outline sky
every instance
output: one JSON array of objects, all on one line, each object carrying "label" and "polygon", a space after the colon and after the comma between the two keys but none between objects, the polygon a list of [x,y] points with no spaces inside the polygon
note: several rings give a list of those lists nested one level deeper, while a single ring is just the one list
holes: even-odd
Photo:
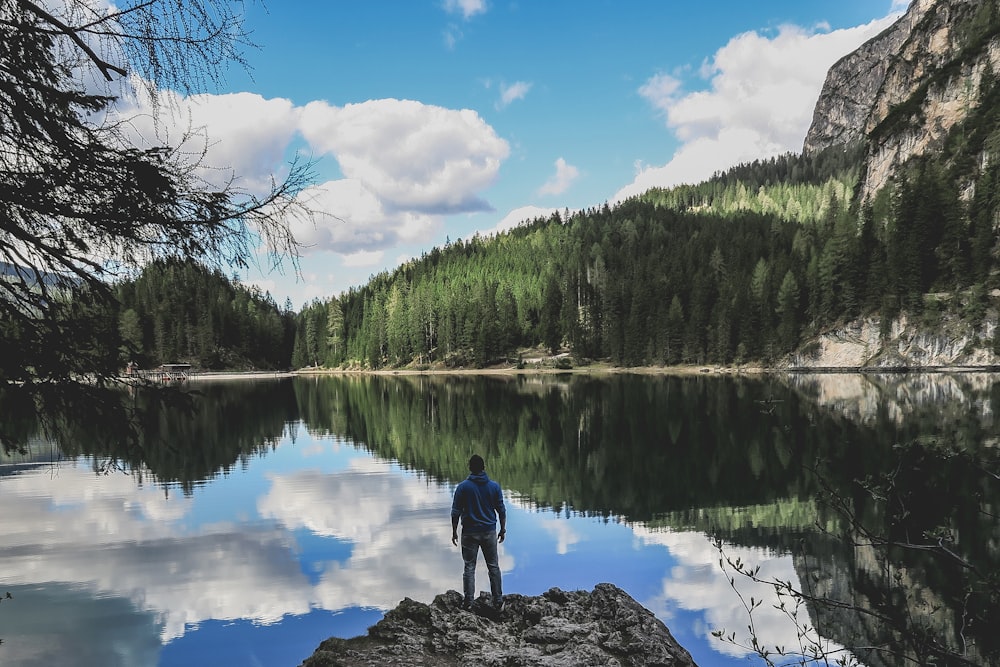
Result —
[{"label": "sky", "polygon": [[699,182],[734,164],[800,150],[826,73],[833,63],[890,25],[907,8],[907,0],[718,0],[698,4],[673,0],[392,0],[307,2],[247,2],[246,26],[258,48],[246,52],[249,69],[231,68],[220,87],[186,99],[173,94],[173,122],[195,129],[205,148],[208,179],[230,177],[245,191],[262,192],[273,177],[281,178],[294,158],[313,161],[314,183],[300,195],[316,215],[289,221],[301,246],[298,271],[289,261],[277,272],[265,261],[238,277],[298,309],[313,299],[331,297],[450,241],[495,233],[536,217],[613,203],[652,187]]}]

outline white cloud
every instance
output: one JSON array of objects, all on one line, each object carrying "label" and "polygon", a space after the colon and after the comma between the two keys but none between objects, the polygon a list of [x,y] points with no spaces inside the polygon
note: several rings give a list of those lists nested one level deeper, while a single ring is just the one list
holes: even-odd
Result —
[{"label": "white cloud", "polygon": [[187,531],[181,519],[188,515],[193,500],[179,493],[168,499],[158,485],[138,486],[135,479],[125,475],[97,476],[85,466],[59,468],[57,483],[42,484],[51,498],[38,494],[39,478],[49,474],[45,469],[4,479],[5,511],[0,516],[0,534],[5,535],[0,551],[7,586],[36,586],[69,581],[75,588],[99,592],[99,597],[129,599],[136,609],[155,613],[163,641],[183,635],[187,627],[209,619],[230,620],[245,618],[264,624],[278,621],[286,614],[307,614],[313,596],[310,584],[299,569],[292,554],[292,539],[278,528],[259,526],[254,529],[222,523]]},{"label": "white cloud", "polygon": [[380,250],[376,251],[358,251],[343,256],[343,265],[347,267],[366,267],[377,266],[383,261],[385,253]]},{"label": "white cloud", "polygon": [[557,195],[561,194],[567,190],[579,176],[579,170],[574,166],[568,164],[561,156],[555,161],[556,172],[538,191],[539,196],[550,195]]},{"label": "white cloud", "polygon": [[258,196],[268,191],[273,178],[281,178],[292,150],[336,159],[344,178],[309,187],[299,196],[316,215],[288,221],[304,255],[328,249],[345,255],[386,249],[402,242],[424,243],[440,229],[445,214],[493,210],[480,193],[493,184],[511,148],[475,111],[449,109],[409,100],[381,99],[338,107],[319,101],[298,107],[285,98],[267,99],[254,93],[208,94],[186,97],[164,90],[156,104],[144,97],[141,86],[132,86],[140,92],[118,112],[129,139],[137,146],[173,145],[199,163],[199,176],[219,188],[235,177],[235,186]]},{"label": "white cloud", "polygon": [[[314,534],[349,541],[353,547],[349,558],[343,563],[327,563],[313,594],[322,608],[337,609],[352,606],[391,608],[405,595],[418,600],[429,600],[442,591],[455,588],[460,581],[460,557],[457,548],[442,548],[442,526],[451,504],[450,489],[410,476],[402,477],[387,464],[367,459],[357,459],[349,469],[332,475],[319,471],[302,470],[291,474],[273,475],[271,490],[257,502],[260,515],[274,519],[290,531],[306,529]],[[500,565],[503,572],[514,569],[514,558],[500,545]],[[488,580],[483,559],[478,559],[477,586]]]},{"label": "white cloud", "polygon": [[[207,161],[215,165],[224,159],[236,173],[252,175],[255,180],[265,183],[298,130],[315,154],[332,156],[339,162],[344,178],[312,186],[301,193],[300,198],[316,216],[290,220],[291,229],[305,255],[330,250],[356,259],[376,257],[376,253],[404,242],[420,243],[432,237],[441,227],[443,214],[491,209],[478,193],[494,182],[502,161],[508,156],[509,146],[475,112],[430,106],[413,101],[375,100],[340,108],[318,101],[299,108],[284,100],[266,100],[255,95],[241,94],[177,101],[183,108],[198,109],[211,137],[221,137],[211,145]],[[243,120],[227,123],[228,116]]]},{"label": "white cloud", "polygon": [[306,254],[327,250],[348,254],[361,250],[367,250],[395,244],[397,240],[398,217],[388,214],[377,197],[360,182],[350,179],[339,179],[308,188],[301,193],[300,200],[313,210],[331,213],[314,216],[312,220],[300,219],[292,221],[292,231]]},{"label": "white cloud", "polygon": [[156,105],[145,95],[142,86],[137,86],[138,96],[118,114],[130,120],[122,126],[136,146],[166,145],[175,146],[200,163],[199,175],[214,187],[222,187],[235,178],[235,186],[257,195],[269,192],[272,176],[280,176],[284,166],[286,152],[298,131],[298,121],[301,110],[284,98],[266,99],[255,93],[205,94],[183,97],[171,91],[162,91]]},{"label": "white cloud", "polygon": [[489,206],[477,193],[492,184],[502,162],[509,154],[509,146],[476,112],[467,109],[453,110],[409,100],[381,99],[336,108],[324,102],[311,102],[303,108],[301,128],[303,136],[316,152],[335,156],[345,176],[361,183],[389,210],[442,215],[461,212],[489,210]]},{"label": "white cloud", "polygon": [[[748,601],[751,596],[764,602],[754,613],[754,626],[758,636],[766,641],[767,646],[781,645],[792,651],[799,646],[798,628],[785,613],[773,606],[779,603],[772,586],[753,582],[737,575],[733,585],[718,564],[719,555],[711,538],[702,533],[653,530],[640,526],[633,526],[636,536],[644,544],[661,544],[669,550],[676,563],[672,570],[663,580],[661,593],[652,599],[639,601],[662,619],[669,619],[676,609],[703,610],[707,624],[698,629],[715,649],[738,658],[748,653],[737,646],[716,640],[710,635],[711,631],[722,629],[736,633],[738,642],[747,640],[747,611],[733,591],[734,585]],[[778,554],[761,549],[730,545],[724,545],[726,555],[749,565],[760,567],[759,577],[766,580],[778,579],[799,586],[799,579],[791,556]],[[841,646],[817,635],[814,628],[807,633],[806,641],[813,641],[831,651],[840,650]],[[799,620],[813,626],[807,610],[802,609]]]},{"label": "white cloud", "polygon": [[573,547],[581,541],[581,535],[574,529],[572,524],[562,519],[557,516],[556,518],[539,520],[541,528],[552,535],[555,539],[556,543],[556,553],[559,555],[565,555],[571,551]]},{"label": "white cloud", "polygon": [[486,0],[445,0],[444,7],[447,12],[461,14],[463,19],[467,20],[476,14],[485,13],[487,9],[487,5]]},{"label": "white cloud", "polygon": [[362,182],[354,179],[339,179],[308,188],[299,197],[310,209],[320,212],[311,219],[299,218],[290,221],[291,228],[305,255],[331,250],[344,255],[354,255],[360,252],[367,252],[368,256],[403,242],[417,241],[428,238],[441,227],[441,216],[388,208],[383,201]]},{"label": "white cloud", "polygon": [[682,84],[680,80],[670,75],[661,73],[650,78],[639,90],[640,95],[652,103],[654,107],[664,112],[669,112],[671,106],[676,103],[676,95],[680,91]]},{"label": "white cloud", "polygon": [[510,84],[501,84],[500,89],[501,96],[497,104],[497,108],[503,108],[515,101],[524,99],[532,87],[533,84],[529,82],[519,81]]},{"label": "white cloud", "polygon": [[886,28],[898,17],[890,16],[862,26],[828,32],[808,31],[796,26],[782,26],[773,38],[754,32],[737,35],[718,51],[702,70],[711,81],[708,89],[684,93],[678,79],[660,73],[650,79],[638,90],[665,118],[667,126],[683,144],[664,166],[638,165],[635,180],[615,195],[616,202],[652,187],[667,187],[685,182],[699,182],[732,165],[751,160],[799,150],[812,117],[812,112],[828,70],[834,62]]}]

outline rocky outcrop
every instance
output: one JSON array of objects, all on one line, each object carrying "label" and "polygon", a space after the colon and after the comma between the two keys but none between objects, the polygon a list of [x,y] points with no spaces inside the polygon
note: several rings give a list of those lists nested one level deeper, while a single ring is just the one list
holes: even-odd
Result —
[{"label": "rocky outcrop", "polygon": [[325,640],[300,667],[411,666],[492,665],[513,667],[534,665],[557,666],[694,666],[690,653],[678,645],[664,624],[625,592],[611,584],[598,584],[593,591],[564,592],[556,587],[540,596],[507,595],[505,610],[497,613],[483,595],[469,611],[462,608],[462,595],[452,590],[437,596],[430,605],[406,599],[369,630],[368,635],[347,640],[332,638]]},{"label": "rocky outcrop", "polygon": [[837,369],[841,370],[878,369],[937,369],[963,367],[994,367],[1000,364],[1000,356],[995,351],[993,342],[997,335],[998,317],[996,312],[990,312],[982,321],[970,322],[947,312],[927,325],[904,314],[891,321],[883,336],[881,319],[876,316],[861,318],[822,333],[798,351],[789,356],[779,367],[786,369]]},{"label": "rocky outcrop", "polygon": [[940,148],[949,131],[979,105],[980,81],[988,68],[1000,72],[1000,38],[990,16],[991,4],[975,0],[915,0],[901,20],[831,67],[814,112],[814,118],[804,143],[804,152],[813,153],[838,145],[866,142],[868,147],[860,193],[863,201],[877,193],[909,158]]},{"label": "rocky outcrop", "polygon": [[830,147],[854,144],[863,141],[871,118],[892,60],[911,36],[916,17],[922,15],[929,3],[915,1],[906,15],[887,29],[833,65],[829,71],[815,108],[812,122],[805,139],[803,149],[807,153],[817,153]]}]

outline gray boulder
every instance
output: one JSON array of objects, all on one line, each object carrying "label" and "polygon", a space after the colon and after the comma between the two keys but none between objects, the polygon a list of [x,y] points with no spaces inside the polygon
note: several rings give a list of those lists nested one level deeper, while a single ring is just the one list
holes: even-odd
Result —
[{"label": "gray boulder", "polygon": [[300,667],[413,666],[477,665],[514,667],[527,666],[655,666],[686,667],[695,665],[689,653],[676,642],[664,624],[621,589],[604,582],[587,591],[565,592],[555,587],[540,596],[507,595],[504,611],[495,611],[484,592],[469,611],[462,608],[462,595],[454,590],[437,596],[430,605],[406,598],[363,636],[347,640],[330,637]]}]

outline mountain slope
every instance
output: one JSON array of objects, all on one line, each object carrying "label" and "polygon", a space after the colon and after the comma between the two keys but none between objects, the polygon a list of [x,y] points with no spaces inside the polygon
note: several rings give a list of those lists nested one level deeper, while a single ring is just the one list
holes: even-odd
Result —
[{"label": "mountain slope", "polygon": [[538,346],[570,352],[576,360],[601,359],[627,366],[692,363],[869,366],[994,365],[1000,358],[1000,280],[997,224],[1000,215],[1000,107],[1000,8],[994,0],[916,0],[901,20],[831,68],[802,153],[742,165],[698,185],[653,190],[623,203],[533,222],[493,238],[473,238],[430,253],[341,296],[310,304],[299,316],[293,365],[368,367],[419,365],[479,366],[517,359],[517,351]]},{"label": "mountain slope", "polygon": [[[803,145],[807,154],[834,146],[863,141],[868,145],[859,195],[862,201],[872,198],[893,179],[912,157],[940,152],[951,132],[975,113],[984,102],[984,82],[1000,69],[1000,19],[996,2],[977,0],[915,0],[901,20],[831,67],[816,107],[813,121]],[[970,150],[981,151],[982,147],[970,146]]]}]

